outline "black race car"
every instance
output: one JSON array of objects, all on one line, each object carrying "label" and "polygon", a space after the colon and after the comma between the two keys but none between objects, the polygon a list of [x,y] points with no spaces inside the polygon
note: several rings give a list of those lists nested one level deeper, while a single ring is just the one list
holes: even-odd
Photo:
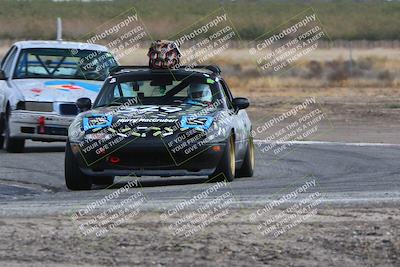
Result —
[{"label": "black race car", "polygon": [[81,112],[70,126],[65,157],[65,178],[67,187],[72,190],[89,190],[93,184],[112,184],[115,176],[159,176],[163,177],[176,176],[208,176],[213,179],[231,181],[236,177],[249,177],[253,176],[254,160],[254,147],[251,135],[251,123],[245,110],[249,105],[247,98],[234,98],[227,85],[220,75],[220,69],[216,66],[198,66],[194,68],[162,69],[151,69],[141,66],[117,66],[106,80],[93,106],[89,98],[80,98],[76,103]]}]

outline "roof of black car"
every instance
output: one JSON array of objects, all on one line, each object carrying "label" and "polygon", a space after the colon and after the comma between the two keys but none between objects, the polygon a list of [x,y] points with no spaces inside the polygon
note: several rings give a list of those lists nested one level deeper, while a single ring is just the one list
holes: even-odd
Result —
[{"label": "roof of black car", "polygon": [[178,69],[151,69],[147,66],[118,66],[111,69],[110,75],[115,76],[120,76],[143,75],[150,75],[165,74],[170,73],[173,75],[202,75],[207,74],[215,77],[220,75],[221,69],[217,66],[197,66],[193,68],[189,67],[182,67]]}]

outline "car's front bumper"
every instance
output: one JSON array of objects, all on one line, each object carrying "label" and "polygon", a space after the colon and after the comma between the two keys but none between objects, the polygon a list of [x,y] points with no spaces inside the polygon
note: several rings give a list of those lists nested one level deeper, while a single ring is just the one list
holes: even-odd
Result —
[{"label": "car's front bumper", "polygon": [[[213,174],[225,150],[226,142],[219,142],[206,145],[193,154],[187,156],[184,151],[177,153],[173,153],[160,143],[148,144],[128,144],[111,153],[100,156],[95,160],[88,160],[82,152],[78,144],[71,144],[73,152],[80,168],[86,174],[96,176],[103,176],[107,175],[118,176],[125,176],[129,175],[142,176],[201,176]],[[117,157],[121,160],[117,163],[111,163],[111,157]],[[215,147],[219,148],[217,151]]]},{"label": "car's front bumper", "polygon": [[[34,111],[16,110],[12,111],[9,122],[10,132],[10,137],[16,138],[37,140],[40,141],[66,141],[68,134],[68,127],[72,122],[75,116],[60,115],[53,112],[40,112]],[[44,125],[39,125],[40,116],[44,118]]]}]

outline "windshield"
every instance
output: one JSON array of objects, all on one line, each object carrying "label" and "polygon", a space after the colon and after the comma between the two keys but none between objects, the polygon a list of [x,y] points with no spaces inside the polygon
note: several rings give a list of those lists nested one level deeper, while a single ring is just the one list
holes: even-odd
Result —
[{"label": "windshield", "polygon": [[128,102],[131,105],[178,105],[182,104],[195,105],[207,107],[216,103],[226,106],[225,97],[217,81],[209,77],[193,75],[189,76],[185,75],[182,76],[169,74],[140,75],[133,77],[114,77],[107,79],[94,105],[95,107],[104,106],[120,105]]},{"label": "windshield", "polygon": [[14,78],[18,79],[33,78],[60,78],[75,79],[98,80],[103,80],[107,77],[110,68],[117,65],[116,61],[110,53],[106,52],[90,50],[52,49],[54,48],[36,48],[34,49],[23,49],[20,54],[16,68],[14,72]]}]

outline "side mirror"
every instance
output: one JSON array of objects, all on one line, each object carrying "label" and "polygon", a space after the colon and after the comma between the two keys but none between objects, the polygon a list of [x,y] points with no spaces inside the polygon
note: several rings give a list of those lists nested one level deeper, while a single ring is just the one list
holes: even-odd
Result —
[{"label": "side mirror", "polygon": [[6,80],[7,79],[5,74],[4,70],[0,70],[0,80]]},{"label": "side mirror", "polygon": [[92,106],[91,100],[90,98],[82,97],[84,98],[79,98],[76,102],[76,103],[77,108],[78,106],[79,112],[82,112],[90,110]]},{"label": "side mirror", "polygon": [[246,109],[250,104],[248,99],[246,98],[241,97],[237,97],[232,100],[232,104],[234,108],[239,110],[242,109]]}]

